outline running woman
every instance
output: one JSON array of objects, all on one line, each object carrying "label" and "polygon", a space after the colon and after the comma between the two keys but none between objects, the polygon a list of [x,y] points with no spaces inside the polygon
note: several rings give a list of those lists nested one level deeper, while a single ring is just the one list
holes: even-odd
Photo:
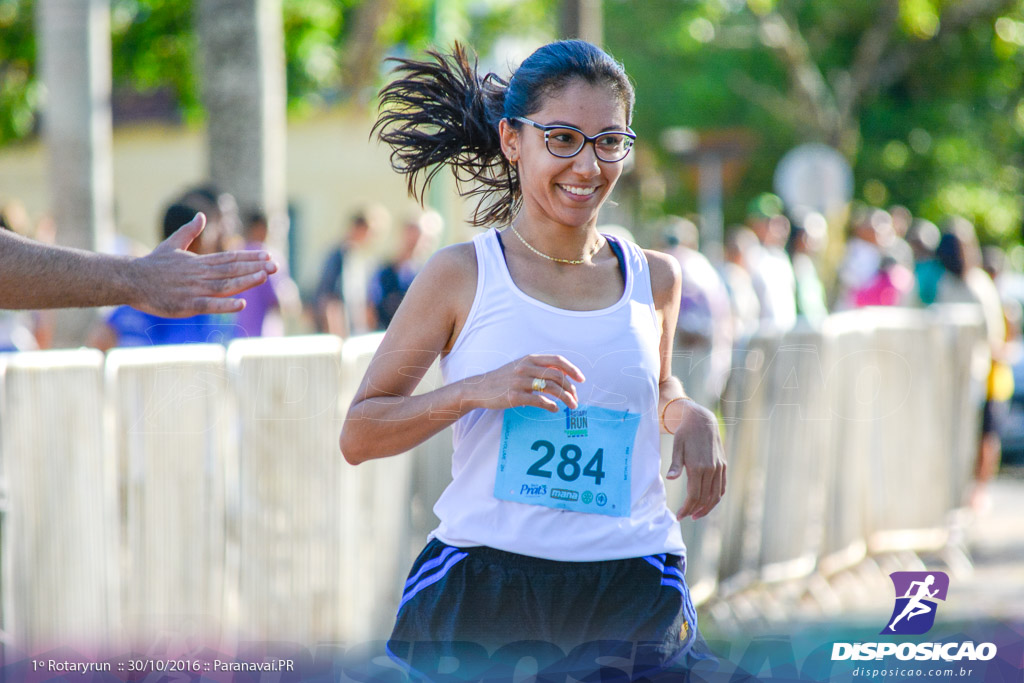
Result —
[{"label": "running woman", "polygon": [[[507,83],[492,73],[481,77],[463,48],[422,61],[399,59],[398,78],[383,89],[378,135],[393,148],[392,166],[407,175],[410,193],[422,197],[426,182],[446,164],[454,171],[463,194],[480,197],[473,224],[495,228],[436,253],[411,286],[370,365],[348,413],[339,444],[352,465],[405,452],[454,423],[453,480],[434,507],[441,522],[410,571],[389,645],[391,657],[409,664],[412,643],[470,641],[492,650],[516,641],[531,641],[543,652],[581,653],[598,640],[630,644],[625,657],[657,667],[685,668],[706,652],[684,577],[686,552],[677,520],[707,515],[723,496],[726,479],[718,426],[712,413],[688,399],[670,367],[682,282],[673,258],[596,231],[599,210],[615,186],[636,137],[630,126],[635,92],[621,64],[592,44],[575,40],[546,44],[524,61]],[[675,436],[668,480],[687,472],[687,498],[676,514],[667,508],[659,454],[659,428]],[[414,388],[439,354],[444,387],[413,396]]]}]

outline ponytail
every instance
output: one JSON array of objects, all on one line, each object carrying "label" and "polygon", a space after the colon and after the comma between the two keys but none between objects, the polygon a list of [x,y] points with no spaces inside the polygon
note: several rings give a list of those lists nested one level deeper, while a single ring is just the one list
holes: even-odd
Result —
[{"label": "ponytail", "polygon": [[464,47],[457,42],[451,55],[428,50],[429,62],[398,58],[394,72],[400,76],[381,90],[381,112],[373,128],[379,139],[392,147],[390,158],[392,169],[407,176],[408,192],[422,204],[427,186],[445,164],[453,170],[460,195],[480,197],[471,222],[478,226],[510,223],[521,202],[521,192],[516,168],[503,156],[497,124],[503,116],[505,95],[508,84],[492,72],[480,78],[475,57],[471,64]]}]

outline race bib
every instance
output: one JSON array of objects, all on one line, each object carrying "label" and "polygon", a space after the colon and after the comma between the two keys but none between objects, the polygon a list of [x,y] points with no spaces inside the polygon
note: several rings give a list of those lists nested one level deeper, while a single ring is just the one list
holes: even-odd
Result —
[{"label": "race bib", "polygon": [[631,507],[630,492],[631,459],[640,418],[639,414],[583,405],[577,409],[564,408],[560,413],[552,413],[536,406],[505,409],[494,495],[499,499],[579,512],[621,517],[629,516]]}]

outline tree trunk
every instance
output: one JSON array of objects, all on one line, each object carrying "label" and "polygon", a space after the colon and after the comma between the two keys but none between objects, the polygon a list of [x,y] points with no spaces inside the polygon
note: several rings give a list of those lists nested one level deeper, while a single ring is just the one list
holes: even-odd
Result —
[{"label": "tree trunk", "polygon": [[577,38],[587,41],[599,46],[603,44],[603,16],[601,0],[562,0],[560,11],[560,37],[564,39]]},{"label": "tree trunk", "polygon": [[286,104],[282,14],[281,0],[199,0],[196,18],[199,38],[204,103],[208,114],[208,165],[210,180],[222,190],[234,195],[242,215],[258,210],[267,213],[272,233],[271,240],[283,259],[286,242],[287,219],[285,162]]},{"label": "tree trunk", "polygon": [[[113,241],[113,192],[111,94],[111,49],[109,0],[38,0],[36,18],[40,71],[46,91],[46,101],[43,118],[43,132],[48,151],[50,204],[57,230],[57,239],[60,244],[91,250],[107,248]],[[68,311],[58,316],[55,344],[60,346],[79,345],[94,315],[93,311]]]}]

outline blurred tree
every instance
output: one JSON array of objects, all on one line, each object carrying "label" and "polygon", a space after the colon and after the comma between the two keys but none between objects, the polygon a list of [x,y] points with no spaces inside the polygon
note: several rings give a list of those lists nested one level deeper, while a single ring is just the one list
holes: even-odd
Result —
[{"label": "blurred tree", "polygon": [[559,14],[559,34],[561,38],[577,38],[599,45],[603,45],[603,0],[559,0],[560,9]]},{"label": "blurred tree", "polygon": [[[387,52],[412,53],[429,45],[434,34],[435,0],[282,0],[288,107],[294,113],[355,96],[368,102],[388,69],[381,59]],[[203,115],[195,56],[199,48],[193,20],[195,2],[188,0],[111,0],[114,92],[148,93],[164,89],[187,122],[197,122]],[[0,144],[34,134],[41,90],[36,75],[36,49],[33,31],[35,0],[0,0],[0,137]],[[544,35],[551,32],[556,8],[547,0],[447,0],[446,5],[452,12],[442,20],[460,23],[453,35],[462,35],[483,54],[505,35]]]},{"label": "blurred tree", "polygon": [[207,177],[219,188],[234,195],[242,216],[261,210],[267,216],[271,242],[281,254],[286,254],[287,201],[286,196],[286,137],[285,74],[281,0],[197,0],[196,17],[200,48],[204,104],[207,112]]},{"label": "blurred tree", "polygon": [[[636,79],[638,91],[637,126],[652,140],[666,127],[683,126],[699,130],[741,126],[758,132],[761,141],[743,185],[727,207],[729,220],[741,220],[746,199],[770,187],[773,168],[785,150],[802,141],[821,141],[839,148],[854,164],[858,195],[876,206],[899,202],[932,219],[958,212],[975,221],[989,240],[1017,240],[1022,213],[1024,126],[1024,3],[1020,0],[867,0],[853,4],[823,0],[652,0],[642,3],[606,0],[606,44]],[[692,190],[669,184],[668,209],[679,211],[693,208]],[[668,155],[654,143],[649,151],[663,159]]]}]

